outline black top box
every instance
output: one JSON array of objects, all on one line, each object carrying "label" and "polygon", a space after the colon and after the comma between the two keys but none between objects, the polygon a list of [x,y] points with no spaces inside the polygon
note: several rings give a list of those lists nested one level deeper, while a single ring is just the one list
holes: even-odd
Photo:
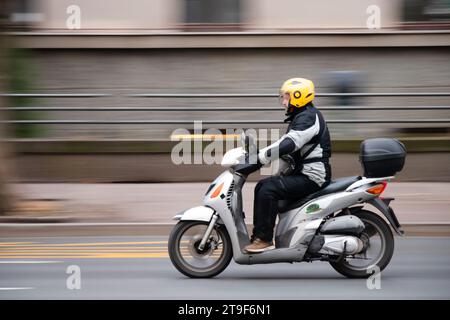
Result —
[{"label": "black top box", "polygon": [[364,176],[369,178],[392,176],[403,169],[406,155],[406,149],[403,143],[393,138],[377,138],[373,139],[367,139],[362,142],[360,148],[360,161],[364,171]]}]

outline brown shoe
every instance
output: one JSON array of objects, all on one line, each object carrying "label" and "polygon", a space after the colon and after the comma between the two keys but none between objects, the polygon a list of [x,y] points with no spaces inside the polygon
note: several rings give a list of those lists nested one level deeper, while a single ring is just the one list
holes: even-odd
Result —
[{"label": "brown shoe", "polygon": [[244,248],[247,252],[254,253],[264,252],[265,251],[275,249],[275,245],[274,247],[272,240],[271,242],[267,242],[262,240],[258,238],[254,238],[256,239],[249,245],[248,245]]}]

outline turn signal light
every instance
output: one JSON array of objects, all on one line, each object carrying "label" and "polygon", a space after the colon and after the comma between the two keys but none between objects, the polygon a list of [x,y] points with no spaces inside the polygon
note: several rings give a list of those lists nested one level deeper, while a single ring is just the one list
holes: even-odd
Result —
[{"label": "turn signal light", "polygon": [[383,182],[381,183],[376,185],[366,190],[366,192],[375,195],[380,195],[385,189],[387,185],[387,182]]},{"label": "turn signal light", "polygon": [[220,194],[223,187],[224,183],[221,183],[214,191],[211,195],[210,198],[214,198],[218,196]]}]

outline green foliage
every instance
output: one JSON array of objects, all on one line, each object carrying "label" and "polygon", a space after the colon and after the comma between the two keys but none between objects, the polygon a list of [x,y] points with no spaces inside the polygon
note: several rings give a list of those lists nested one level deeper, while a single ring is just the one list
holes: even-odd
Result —
[{"label": "green foliage", "polygon": [[[24,49],[16,48],[11,48],[9,52],[7,65],[9,74],[9,92],[16,93],[30,93],[33,88],[33,81],[35,73],[31,57],[31,52]],[[42,128],[38,128],[38,126],[29,124],[18,124],[11,127],[13,136],[19,138],[32,138],[42,135]],[[39,113],[34,111],[13,111],[10,115],[13,120],[33,120],[38,119]],[[19,108],[31,106],[35,103],[33,99],[25,97],[14,97],[10,99],[11,106]]]}]

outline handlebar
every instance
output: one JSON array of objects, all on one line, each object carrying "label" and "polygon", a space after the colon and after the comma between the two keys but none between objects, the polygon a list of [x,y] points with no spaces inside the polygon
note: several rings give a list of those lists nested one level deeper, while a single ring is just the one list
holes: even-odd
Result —
[{"label": "handlebar", "polygon": [[246,151],[245,160],[243,164],[239,164],[235,166],[235,171],[242,174],[246,176],[258,170],[263,166],[258,160],[258,153],[259,151],[256,144],[255,139],[252,135],[248,134],[242,133],[241,138],[241,142],[245,151]]},{"label": "handlebar", "polygon": [[242,133],[241,140],[242,138],[242,143],[244,147],[244,150],[249,154],[256,153],[257,155],[258,151],[257,144],[256,145],[255,138],[251,135]]}]

